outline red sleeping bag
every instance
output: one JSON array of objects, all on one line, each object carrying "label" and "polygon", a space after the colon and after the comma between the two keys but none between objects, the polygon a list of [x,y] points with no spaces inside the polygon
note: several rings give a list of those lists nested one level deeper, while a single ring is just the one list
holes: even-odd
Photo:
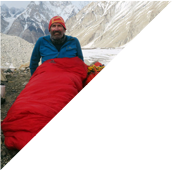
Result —
[{"label": "red sleeping bag", "polygon": [[83,87],[83,83],[87,76],[87,66],[82,60],[77,57],[70,58],[54,59],[48,60],[38,67],[29,81],[25,88],[20,94],[8,112],[6,117],[2,123],[2,127],[3,133],[5,137],[5,145],[10,149],[16,149],[20,150],[59,112],[73,98]]}]

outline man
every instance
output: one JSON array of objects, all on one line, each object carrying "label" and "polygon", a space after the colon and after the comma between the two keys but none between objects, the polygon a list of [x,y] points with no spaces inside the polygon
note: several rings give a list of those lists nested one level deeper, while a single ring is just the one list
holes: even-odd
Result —
[{"label": "man", "polygon": [[34,73],[38,66],[38,64],[40,60],[41,57],[42,59],[42,63],[46,61],[47,60],[55,58],[62,58],[66,57],[71,58],[78,56],[81,60],[83,60],[83,56],[80,44],[77,38],[70,36],[65,35],[66,29],[65,23],[62,17],[58,16],[56,16],[52,18],[49,23],[49,29],[50,35],[42,37],[40,37],[36,43],[31,56],[30,65],[31,75]]}]

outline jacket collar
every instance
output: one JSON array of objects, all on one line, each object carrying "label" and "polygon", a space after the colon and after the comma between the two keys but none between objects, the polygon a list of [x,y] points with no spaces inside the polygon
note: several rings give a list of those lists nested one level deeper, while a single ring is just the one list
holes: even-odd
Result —
[{"label": "jacket collar", "polygon": [[[51,41],[50,35],[46,35],[48,36],[44,36],[44,40],[45,39],[49,41]],[[73,37],[71,36],[66,35],[67,41],[73,39]]]}]

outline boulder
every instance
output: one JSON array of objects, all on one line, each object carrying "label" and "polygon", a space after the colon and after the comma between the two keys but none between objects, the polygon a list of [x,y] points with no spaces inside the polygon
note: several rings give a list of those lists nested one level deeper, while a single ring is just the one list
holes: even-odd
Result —
[{"label": "boulder", "polygon": [[24,70],[26,69],[24,68],[28,68],[30,64],[30,62],[26,62],[28,63],[22,64],[19,68],[19,69]]},{"label": "boulder", "polygon": [[2,71],[2,69],[0,69],[0,82],[3,81],[7,81],[6,77],[5,76]]}]

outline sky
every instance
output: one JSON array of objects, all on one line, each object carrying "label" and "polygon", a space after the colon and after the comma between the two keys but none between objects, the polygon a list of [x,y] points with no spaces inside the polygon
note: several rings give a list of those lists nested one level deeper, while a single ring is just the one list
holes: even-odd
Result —
[{"label": "sky", "polygon": [[12,8],[10,7],[22,8],[26,8],[27,6],[30,2],[31,1],[1,1],[1,5],[5,4],[7,7]]},{"label": "sky", "polygon": [[[31,1],[1,1],[1,5],[5,4],[7,7],[12,8],[10,7],[22,8],[26,8],[27,6],[30,2]],[[77,4],[77,1],[73,1],[73,3]]]}]

